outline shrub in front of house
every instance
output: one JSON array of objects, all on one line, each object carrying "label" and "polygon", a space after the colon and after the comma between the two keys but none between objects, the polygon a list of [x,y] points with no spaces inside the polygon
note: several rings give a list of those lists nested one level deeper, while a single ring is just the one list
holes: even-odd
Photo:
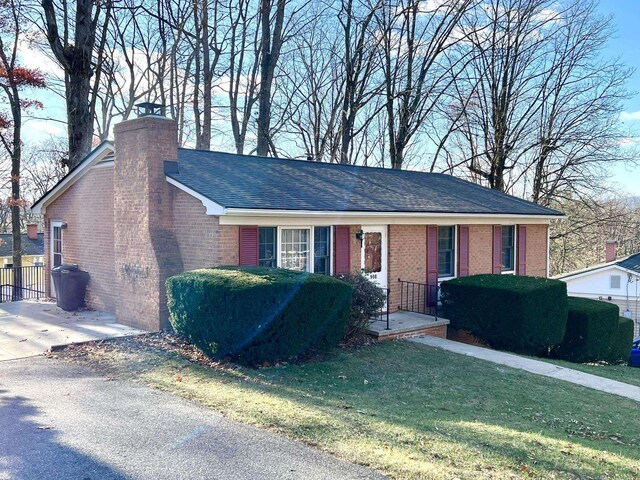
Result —
[{"label": "shrub in front of house", "polygon": [[[616,305],[592,299],[575,297],[568,297],[568,303],[569,307],[566,333],[562,342],[552,352],[554,357],[574,362],[587,362],[607,360],[611,354],[618,328],[619,318],[619,310]],[[627,355],[631,345],[631,340],[627,347]]]},{"label": "shrub in front of house", "polygon": [[350,274],[346,275],[339,275],[337,278],[353,286],[352,304],[348,322],[344,334],[344,340],[349,341],[365,330],[369,325],[374,317],[380,312],[384,305],[386,300],[386,292],[361,274]]},{"label": "shrub in front of house", "polygon": [[449,319],[452,327],[461,330],[465,330],[496,348],[537,355],[546,353],[549,349],[562,341],[565,332],[567,316],[567,292],[565,283],[551,279],[523,276],[484,274],[460,278],[443,282],[441,286],[441,298],[444,317]]},{"label": "shrub in front of house", "polygon": [[240,363],[251,365],[293,359],[313,348],[326,349],[337,345],[342,338],[350,314],[352,287],[348,284],[331,277],[303,272],[272,268],[252,267],[217,267],[186,272],[167,279],[168,304],[171,324],[176,332],[188,339],[210,356],[218,359],[228,357]]},{"label": "shrub in front of house", "polygon": [[629,358],[630,352],[634,337],[634,323],[632,319],[623,317],[619,317],[616,331],[611,346],[611,350],[608,356],[607,361],[610,363],[618,363],[627,362]]}]

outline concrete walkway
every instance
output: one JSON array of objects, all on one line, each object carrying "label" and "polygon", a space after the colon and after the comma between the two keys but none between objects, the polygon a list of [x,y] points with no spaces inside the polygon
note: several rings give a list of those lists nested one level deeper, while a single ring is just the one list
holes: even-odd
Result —
[{"label": "concrete walkway", "polygon": [[465,355],[502,365],[561,380],[597,390],[631,399],[640,402],[640,387],[574,370],[549,363],[512,354],[434,337],[423,336],[410,339],[414,342],[450,351],[458,354]]},{"label": "concrete walkway", "polygon": [[27,357],[39,355],[55,346],[87,341],[99,340],[124,336],[140,334],[145,332],[117,323],[113,314],[97,311],[66,312],[57,307],[54,302],[32,300],[0,304],[0,361]]}]

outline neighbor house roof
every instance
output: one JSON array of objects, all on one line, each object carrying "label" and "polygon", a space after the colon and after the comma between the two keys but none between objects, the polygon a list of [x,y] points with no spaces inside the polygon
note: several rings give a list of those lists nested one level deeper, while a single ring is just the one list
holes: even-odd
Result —
[{"label": "neighbor house roof", "polygon": [[640,251],[638,253],[616,260],[610,262],[597,264],[586,268],[555,276],[554,278],[564,280],[574,277],[581,276],[597,271],[612,268],[622,269],[630,273],[635,273],[640,274]]},{"label": "neighbor house roof", "polygon": [[444,174],[325,163],[300,160],[283,159],[187,149],[178,149],[178,162],[166,162],[165,172],[167,177],[226,209],[245,209],[352,212],[403,212],[455,214],[502,214],[542,216],[563,216],[560,212]]},{"label": "neighbor house roof", "polygon": [[616,263],[623,268],[639,273],[640,273],[640,252],[616,262]]},{"label": "neighbor house roof", "polygon": [[[27,234],[22,234],[21,237],[22,254],[25,256],[40,256],[44,255],[44,233],[38,233],[36,239],[32,240],[28,238]],[[13,241],[11,233],[5,233],[0,235],[0,257],[12,256]]]}]

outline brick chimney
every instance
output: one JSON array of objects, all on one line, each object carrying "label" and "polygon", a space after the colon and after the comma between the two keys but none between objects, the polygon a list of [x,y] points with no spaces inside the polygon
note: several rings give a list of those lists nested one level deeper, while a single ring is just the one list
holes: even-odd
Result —
[{"label": "brick chimney", "polygon": [[617,256],[618,241],[610,240],[606,241],[605,254],[605,262],[612,262],[616,260]]},{"label": "brick chimney", "polygon": [[37,240],[38,236],[38,225],[36,224],[27,224],[27,237],[31,240]]},{"label": "brick chimney", "polygon": [[125,121],[115,126],[114,205],[114,247],[118,297],[116,303],[116,315],[119,321],[152,331],[169,328],[165,282],[168,277],[182,271],[183,264],[173,228],[173,200],[171,187],[165,180],[164,161],[178,161],[177,122],[159,115],[149,115]]}]

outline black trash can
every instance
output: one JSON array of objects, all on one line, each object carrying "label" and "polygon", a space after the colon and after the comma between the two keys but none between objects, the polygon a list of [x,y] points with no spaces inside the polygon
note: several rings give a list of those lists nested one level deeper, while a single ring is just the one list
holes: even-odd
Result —
[{"label": "black trash can", "polygon": [[57,306],[66,311],[74,311],[84,306],[84,301],[87,287],[89,280],[89,273],[81,270],[74,264],[64,264],[52,269],[51,273],[56,292],[57,302]]}]

